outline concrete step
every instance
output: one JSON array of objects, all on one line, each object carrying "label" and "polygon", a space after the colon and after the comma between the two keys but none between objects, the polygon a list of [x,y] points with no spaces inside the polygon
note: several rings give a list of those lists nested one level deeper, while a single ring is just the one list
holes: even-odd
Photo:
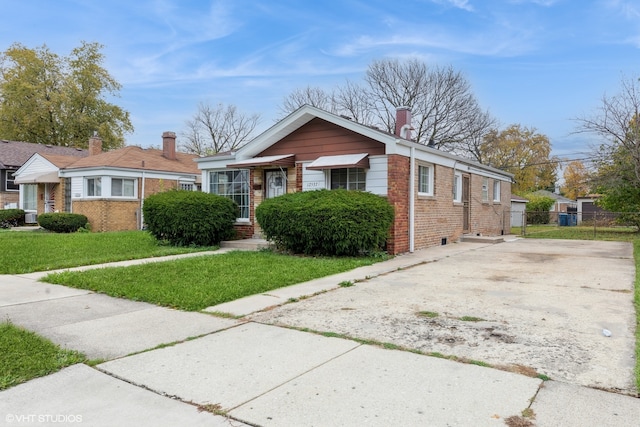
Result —
[{"label": "concrete step", "polygon": [[228,241],[224,241],[220,243],[220,247],[228,249],[249,250],[257,250],[269,247],[270,243],[266,240],[257,238],[251,238],[249,239],[244,239]]},{"label": "concrete step", "polygon": [[488,236],[480,235],[471,234],[467,235],[463,235],[461,238],[461,242],[485,243],[501,243],[505,241],[504,236]]}]

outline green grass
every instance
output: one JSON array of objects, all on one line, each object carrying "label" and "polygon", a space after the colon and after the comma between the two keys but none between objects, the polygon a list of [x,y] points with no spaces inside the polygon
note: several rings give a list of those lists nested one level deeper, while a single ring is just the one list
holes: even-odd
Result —
[{"label": "green grass", "polygon": [[300,257],[284,255],[268,251],[248,252],[235,251],[224,254],[191,258],[167,262],[153,263],[117,268],[104,268],[79,272],[64,272],[48,274],[43,281],[96,291],[117,297],[121,297],[189,311],[200,310],[210,306],[337,273],[378,262],[380,258],[342,258]]},{"label": "green grass", "polygon": [[102,233],[77,233],[63,234],[35,231],[31,232],[21,231],[2,231],[0,235],[0,241],[2,245],[2,256],[0,260],[0,274],[16,274],[43,271],[109,262],[154,257],[207,250],[216,248],[183,248],[173,247],[159,243],[149,233],[142,231],[114,232]]},{"label": "green grass", "polygon": [[65,350],[34,333],[13,325],[8,322],[2,322],[0,326],[0,391],[35,378],[50,374],[70,365],[84,362],[86,357],[75,351]]},{"label": "green grass", "polygon": [[437,317],[440,315],[436,312],[428,311],[419,311],[417,314],[422,317],[433,318]]},{"label": "green grass", "polygon": [[[636,341],[635,352],[636,364],[635,369],[636,387],[640,391],[640,235],[635,227],[600,227],[596,229],[586,226],[575,226],[561,227],[550,225],[526,226],[526,238],[568,239],[593,240],[623,241],[632,243],[634,248],[634,258],[636,274],[635,280],[634,303],[636,311]],[[520,234],[520,227],[513,227],[512,234]]]},{"label": "green grass", "polygon": [[479,322],[487,320],[482,318],[471,316],[463,316],[459,319],[462,321],[473,322]]}]

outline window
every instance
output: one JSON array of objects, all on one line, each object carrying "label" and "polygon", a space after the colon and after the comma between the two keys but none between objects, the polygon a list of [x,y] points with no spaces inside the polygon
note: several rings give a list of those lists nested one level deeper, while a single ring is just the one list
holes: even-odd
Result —
[{"label": "window", "polygon": [[245,219],[249,218],[249,170],[234,170],[232,171],[216,171],[210,172],[210,193],[216,194],[227,197],[235,201],[240,209],[240,218]]},{"label": "window", "polygon": [[37,184],[26,184],[22,186],[22,209],[26,211],[37,211]]},{"label": "window", "polygon": [[429,195],[433,195],[433,178],[432,167],[428,166],[419,166],[418,169],[419,179],[418,188],[418,192],[424,194]]},{"label": "window", "polygon": [[100,197],[101,195],[101,180],[100,176],[95,178],[87,178],[86,181],[86,193],[87,197]]},{"label": "window", "polygon": [[496,202],[500,202],[501,198],[500,191],[500,181],[496,180],[494,180],[493,185],[493,201]]},{"label": "window", "polygon": [[6,170],[5,173],[6,173],[5,186],[6,191],[19,191],[19,185],[15,184],[15,178],[13,174],[17,171],[15,170]]},{"label": "window", "polygon": [[111,197],[135,197],[135,179],[113,178],[111,180]]},{"label": "window", "polygon": [[462,178],[461,174],[457,173],[454,173],[453,188],[453,198],[454,202],[461,202],[462,197]]},{"label": "window", "polygon": [[330,174],[330,188],[335,189],[362,190],[363,192],[366,188],[366,174],[363,168],[345,168],[341,169],[331,169]]},{"label": "window", "polygon": [[489,201],[488,188],[489,183],[487,182],[489,181],[488,178],[483,178],[482,185],[482,200],[483,202],[487,202]]}]

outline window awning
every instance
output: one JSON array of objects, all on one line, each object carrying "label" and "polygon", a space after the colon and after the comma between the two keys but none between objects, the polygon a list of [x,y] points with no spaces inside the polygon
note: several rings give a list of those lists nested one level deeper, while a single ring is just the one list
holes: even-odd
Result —
[{"label": "window awning", "polygon": [[361,153],[359,154],[338,155],[332,156],[322,156],[315,160],[310,164],[306,166],[306,169],[318,170],[342,168],[369,168],[369,162],[368,153]]},{"label": "window awning", "polygon": [[56,183],[60,182],[60,178],[57,171],[49,172],[30,174],[18,177],[14,180],[15,184],[22,184],[45,183]]},{"label": "window awning", "polygon": [[227,167],[232,168],[263,167],[268,166],[287,167],[291,167],[295,166],[295,154],[288,154],[286,155],[276,155],[272,156],[256,157],[249,159],[240,161],[226,165]]}]

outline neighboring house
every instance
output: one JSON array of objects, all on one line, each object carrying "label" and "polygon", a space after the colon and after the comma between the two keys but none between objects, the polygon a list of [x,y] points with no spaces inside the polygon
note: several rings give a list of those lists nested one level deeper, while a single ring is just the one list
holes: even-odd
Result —
[{"label": "neighboring house", "polygon": [[[69,163],[62,163],[67,159],[53,158],[36,154],[21,168],[16,172],[16,182],[21,183],[21,204],[25,207],[32,207],[28,181],[29,177],[40,174],[45,182],[37,184],[35,199],[37,202],[36,213],[52,211],[71,212],[86,215],[93,231],[109,231],[134,230],[143,228],[142,206],[145,198],[154,193],[175,188],[197,191],[200,172],[194,161],[197,155],[176,153],[175,133],[166,131],[163,135],[163,149],[144,149],[132,146],[102,153],[102,140],[93,136],[89,141],[89,156]],[[47,194],[54,194],[52,206],[40,203],[40,199],[47,200]],[[53,184],[55,191],[47,193],[47,186]],[[57,178],[57,184],[49,183]]]},{"label": "neighboring house", "polygon": [[561,213],[575,213],[577,209],[577,202],[574,200],[565,197],[553,192],[546,190],[539,190],[532,193],[534,194],[554,199],[555,203],[550,209],[550,212]]},{"label": "neighboring house", "polygon": [[510,204],[513,175],[409,140],[411,129],[411,112],[406,108],[398,108],[396,115],[396,134],[390,134],[307,105],[287,116],[237,151],[195,159],[202,172],[203,191],[227,196],[238,202],[241,212],[235,227],[241,237],[259,236],[262,232],[254,217],[255,209],[263,199],[297,191],[343,188],[368,191],[386,197],[395,208],[395,218],[387,244],[387,252],[395,254],[456,241],[464,234],[497,235],[508,233],[510,228]]},{"label": "neighboring house", "polygon": [[526,205],[529,200],[512,194],[511,199],[511,216],[510,214],[511,222],[511,227],[522,227],[526,222]]},{"label": "neighboring house", "polygon": [[14,173],[28,161],[34,154],[39,153],[43,155],[66,156],[76,159],[87,156],[89,151],[81,149],[59,146],[47,145],[15,141],[0,140],[0,209],[17,208],[19,205],[19,184],[15,182]]}]

